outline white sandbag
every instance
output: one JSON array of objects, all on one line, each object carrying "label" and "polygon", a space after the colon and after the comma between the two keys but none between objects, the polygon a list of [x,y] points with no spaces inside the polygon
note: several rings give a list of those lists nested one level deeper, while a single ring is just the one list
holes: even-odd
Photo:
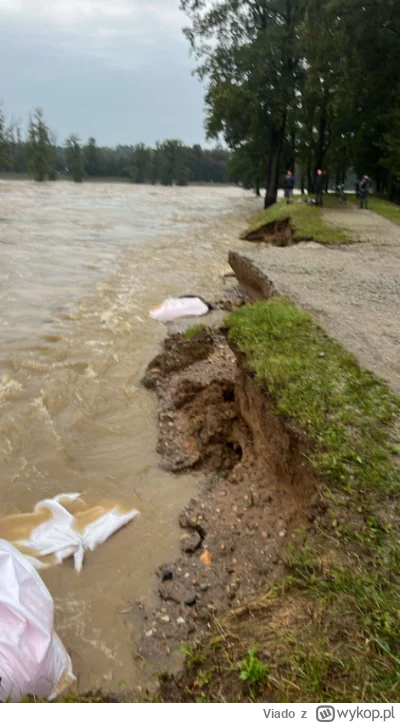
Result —
[{"label": "white sandbag", "polygon": [[31,695],[50,700],[54,698],[74,681],[70,659],[60,640],[54,631],[54,607],[52,598],[43,582],[28,560],[7,541],[0,539],[0,702],[10,701],[19,702],[23,696]]},{"label": "white sandbag", "polygon": [[0,518],[0,537],[5,538],[27,556],[34,568],[39,569],[61,563],[67,558],[73,556],[76,571],[81,571],[85,550],[94,551],[96,547],[137,516],[139,512],[133,508],[123,507],[114,501],[106,500],[91,502],[82,500],[79,494],[64,494],[51,499],[44,500],[36,504],[33,513]]},{"label": "white sandbag", "polygon": [[204,301],[198,297],[184,297],[180,298],[169,298],[165,300],[161,306],[149,312],[151,317],[152,318],[165,323],[173,321],[177,318],[191,316],[202,316],[209,313],[210,309]]}]

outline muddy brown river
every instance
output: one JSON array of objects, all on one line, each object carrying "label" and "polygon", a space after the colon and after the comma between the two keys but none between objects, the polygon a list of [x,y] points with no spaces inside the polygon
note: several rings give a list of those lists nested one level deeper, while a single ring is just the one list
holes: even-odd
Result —
[{"label": "muddy brown river", "polygon": [[0,182],[0,515],[29,512],[38,500],[64,492],[80,492],[93,497],[106,497],[130,504],[141,510],[141,516],[86,558],[82,573],[76,574],[71,561],[41,573],[55,601],[57,629],[71,655],[81,691],[97,688],[123,690],[140,685],[143,673],[135,652],[135,631],[128,612],[133,601],[148,601],[155,592],[155,571],[159,564],[176,556],[179,548],[178,514],[196,491],[197,480],[190,475],[173,476],[158,468],[155,397],[140,386],[141,377],[165,333],[164,326],[148,318],[148,311],[169,295],[192,293],[213,296],[222,285],[228,249],[239,244],[238,235],[248,217],[260,205],[249,194],[233,187],[209,187],[169,189],[117,184],[86,183],[82,185],[63,183]]}]

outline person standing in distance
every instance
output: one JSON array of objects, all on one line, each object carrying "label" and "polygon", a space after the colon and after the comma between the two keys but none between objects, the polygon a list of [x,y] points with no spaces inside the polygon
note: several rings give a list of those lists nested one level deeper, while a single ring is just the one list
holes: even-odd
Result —
[{"label": "person standing in distance", "polygon": [[370,191],[372,183],[371,180],[367,174],[365,174],[361,180],[359,185],[360,201],[360,209],[368,209],[368,195]]},{"label": "person standing in distance", "polygon": [[293,204],[293,193],[295,181],[292,171],[288,170],[285,176],[284,183],[284,193],[287,204]]}]

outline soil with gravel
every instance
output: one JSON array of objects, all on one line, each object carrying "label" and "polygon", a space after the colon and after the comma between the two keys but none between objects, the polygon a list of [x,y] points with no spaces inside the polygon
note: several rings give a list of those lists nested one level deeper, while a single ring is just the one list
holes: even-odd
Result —
[{"label": "soil with gravel", "polygon": [[[213,618],[220,612],[239,607],[268,583],[280,576],[288,544],[300,526],[305,530],[319,513],[314,480],[304,465],[307,453],[303,442],[276,417],[273,406],[245,366],[245,360],[231,349],[221,329],[204,328],[191,340],[183,334],[172,334],[166,338],[162,352],[150,364],[142,382],[157,393],[159,408],[159,450],[163,466],[171,471],[198,470],[204,473],[201,491],[182,513],[178,522],[182,530],[180,558],[167,562],[158,571],[158,603],[144,607],[139,603],[132,606],[132,615],[137,629],[141,629],[137,645],[137,653],[151,673],[168,673],[176,681],[183,669],[183,657],[180,646],[210,628]],[[244,301],[236,290],[236,306]]]},{"label": "soil with gravel", "polygon": [[[313,242],[302,243],[286,248],[263,245],[255,248],[253,244],[235,255],[249,260],[257,270],[259,287],[263,276],[263,287],[275,293],[288,295],[295,304],[307,311],[322,324],[328,333],[356,355],[361,364],[385,380],[396,392],[400,393],[400,227],[372,212],[355,208],[351,203],[345,208],[324,210],[324,217],[330,224],[347,229],[359,243],[323,246]],[[242,262],[240,271],[237,261],[232,268],[247,282],[247,286],[252,283]],[[259,299],[269,294],[258,293]]]}]

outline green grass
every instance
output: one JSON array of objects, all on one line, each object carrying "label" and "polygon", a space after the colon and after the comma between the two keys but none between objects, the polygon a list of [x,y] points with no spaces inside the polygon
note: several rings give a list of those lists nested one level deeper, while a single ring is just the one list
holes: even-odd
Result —
[{"label": "green grass", "polygon": [[[360,367],[355,359],[325,333],[308,315],[295,308],[283,297],[236,309],[227,319],[229,342],[245,354],[249,367],[274,405],[280,419],[310,442],[310,454],[304,460],[318,476],[318,512],[310,530],[299,530],[287,553],[285,577],[239,608],[216,619],[213,631],[190,652],[203,662],[187,676],[184,700],[192,700],[199,679],[208,681],[201,693],[209,701],[266,700],[284,702],[400,702],[400,589],[399,512],[400,470],[398,459],[400,400],[381,382]],[[257,661],[251,660],[248,650],[258,649]]]},{"label": "green grass", "polygon": [[385,492],[392,491],[400,484],[400,477],[391,460],[394,441],[388,430],[400,411],[400,401],[369,372],[360,368],[356,360],[338,344],[325,335],[309,316],[293,306],[284,297],[279,299],[246,306],[231,315],[227,321],[231,341],[248,354],[250,365],[260,382],[273,395],[278,413],[294,420],[318,446],[310,461],[329,480],[340,481],[347,492],[356,487],[376,489],[383,485]]},{"label": "green grass", "polygon": [[192,340],[196,338],[206,327],[204,324],[198,324],[189,328],[184,332],[183,336],[185,340]]},{"label": "green grass", "polygon": [[[391,202],[383,197],[371,193],[368,198],[369,209],[374,212],[384,217],[395,224],[400,225],[400,205]],[[353,193],[349,198],[354,204],[359,204],[359,202]]]},{"label": "green grass", "polygon": [[[246,238],[249,233],[257,230],[266,224],[276,221],[282,220],[290,216],[295,241],[308,240],[312,240],[322,244],[335,244],[348,243],[353,240],[344,229],[329,225],[323,218],[323,209],[303,202],[299,197],[295,197],[293,205],[288,206],[285,201],[280,201],[272,206],[268,209],[257,214],[252,221],[250,225],[242,235],[242,238]],[[325,208],[337,208],[336,200],[334,196],[325,194],[324,199]]]},{"label": "green grass", "polygon": [[259,658],[257,654],[257,648],[250,648],[245,658],[238,664],[239,676],[241,681],[247,682],[249,686],[249,691],[252,697],[256,696],[258,692],[264,688],[268,679],[269,673],[269,669]]}]

